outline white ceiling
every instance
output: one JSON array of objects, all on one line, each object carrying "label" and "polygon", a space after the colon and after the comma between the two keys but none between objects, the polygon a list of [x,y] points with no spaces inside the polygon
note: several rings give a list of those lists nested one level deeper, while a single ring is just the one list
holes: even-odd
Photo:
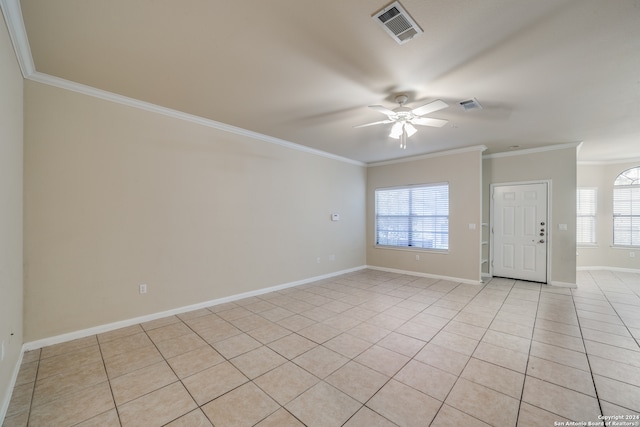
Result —
[{"label": "white ceiling", "polygon": [[[483,144],[489,148],[485,153],[505,152],[515,145],[522,149],[583,141],[578,159],[586,161],[612,161],[640,157],[640,0],[404,0],[400,2],[425,32],[408,43],[398,46],[370,16],[390,2],[386,0],[179,0],[21,0],[21,10],[36,71],[288,141],[358,161],[369,163]],[[357,125],[385,118],[366,105],[381,104],[394,109],[394,94],[407,93],[412,107],[440,98],[451,105],[429,116],[450,120],[443,128],[420,127],[404,151],[388,135],[390,125],[353,129]],[[485,109],[464,112],[457,102],[475,96]]]}]

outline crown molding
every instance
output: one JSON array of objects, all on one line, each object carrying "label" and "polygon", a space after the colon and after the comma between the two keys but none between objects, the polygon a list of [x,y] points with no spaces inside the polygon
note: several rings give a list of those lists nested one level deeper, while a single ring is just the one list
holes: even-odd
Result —
[{"label": "crown molding", "polygon": [[367,164],[367,167],[383,166],[388,165],[415,161],[445,156],[465,153],[470,152],[480,151],[481,152],[486,150],[488,148],[484,145],[478,145],[474,146],[466,147],[461,148],[442,151],[415,156],[392,160],[370,163]]},{"label": "crown molding", "polygon": [[[19,0],[0,0],[0,10],[4,18],[11,41],[23,78],[35,69],[31,55],[30,50],[23,23]],[[24,351],[20,351],[19,357],[15,364],[7,385],[1,385],[5,389],[0,392],[8,392],[0,402],[0,423],[5,419],[11,401],[12,393],[14,389],[22,363]],[[4,340],[2,351],[4,359]],[[7,372],[12,368],[7,367]],[[8,363],[8,360],[3,363]]]},{"label": "crown molding", "polygon": [[23,19],[19,0],[0,0],[0,5],[5,18],[14,49],[24,78],[29,80],[112,102],[193,123],[280,146],[318,156],[342,162],[364,167],[365,163],[273,137],[209,119],[124,96],[36,71]]},{"label": "crown molding", "polygon": [[610,160],[592,161],[579,161],[576,163],[580,166],[594,166],[615,165],[629,163],[640,163],[640,157],[631,157],[633,158],[615,159]]},{"label": "crown molding", "polygon": [[581,146],[583,142],[574,142],[568,143],[558,144],[534,148],[528,149],[516,150],[508,152],[504,152],[491,154],[483,155],[483,159],[489,159],[515,156],[526,155],[543,152],[574,148],[578,150]]},{"label": "crown molding", "polygon": [[[483,159],[506,157],[522,155],[563,149],[576,148],[576,152],[578,156],[585,142],[574,142],[570,143],[559,144],[535,148],[512,151],[508,152],[489,154],[483,156]],[[577,165],[581,165],[585,166],[592,165],[611,165],[627,163],[636,163],[640,162],[640,157],[629,157],[631,158],[626,158],[606,160],[600,160],[590,161],[592,160],[576,161]]]},{"label": "crown molding", "polygon": [[16,55],[20,67],[24,78],[28,78],[35,72],[35,68],[24,24],[19,0],[0,0],[0,5]]},{"label": "crown molding", "polygon": [[336,155],[259,133],[198,116],[117,94],[35,71],[29,76],[29,80],[70,91],[139,109],[193,123],[227,132],[291,149],[359,166],[367,165],[361,162]]}]

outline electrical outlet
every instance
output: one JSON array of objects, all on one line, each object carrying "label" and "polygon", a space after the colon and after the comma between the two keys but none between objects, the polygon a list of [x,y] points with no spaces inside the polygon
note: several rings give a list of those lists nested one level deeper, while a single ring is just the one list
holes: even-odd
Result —
[{"label": "electrical outlet", "polygon": [[319,257],[318,258],[317,256],[316,261],[318,264],[321,262],[321,258]]},{"label": "electrical outlet", "polygon": [[332,255],[329,255],[329,261],[333,261],[331,262],[335,261],[336,258],[334,254],[330,254]]},{"label": "electrical outlet", "polygon": [[147,285],[145,284],[140,284],[139,287],[139,293],[142,294],[146,294],[147,292]]},{"label": "electrical outlet", "polygon": [[418,261],[419,261],[420,257],[420,255],[418,254],[415,255],[415,260]]},{"label": "electrical outlet", "polygon": [[629,251],[629,257],[635,258],[633,257],[635,257],[635,252],[631,251],[630,253]]}]

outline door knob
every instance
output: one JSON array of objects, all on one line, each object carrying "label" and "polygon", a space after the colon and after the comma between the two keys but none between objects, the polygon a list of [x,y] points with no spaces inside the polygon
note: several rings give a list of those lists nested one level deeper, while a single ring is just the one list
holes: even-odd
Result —
[{"label": "door knob", "polygon": [[540,239],[538,243],[544,243],[544,239]]}]

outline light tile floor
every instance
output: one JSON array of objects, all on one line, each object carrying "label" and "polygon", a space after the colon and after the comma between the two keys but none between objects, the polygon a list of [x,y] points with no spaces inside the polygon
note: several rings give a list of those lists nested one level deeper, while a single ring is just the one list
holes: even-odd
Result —
[{"label": "light tile floor", "polygon": [[[319,282],[219,305],[25,353],[4,426],[257,426],[261,427],[316,426],[554,426],[556,422],[598,422],[602,416],[638,416],[640,406],[640,274],[601,271],[579,272],[577,290],[497,278],[477,286],[370,270],[365,270]],[[627,420],[639,426],[640,418]]]}]

